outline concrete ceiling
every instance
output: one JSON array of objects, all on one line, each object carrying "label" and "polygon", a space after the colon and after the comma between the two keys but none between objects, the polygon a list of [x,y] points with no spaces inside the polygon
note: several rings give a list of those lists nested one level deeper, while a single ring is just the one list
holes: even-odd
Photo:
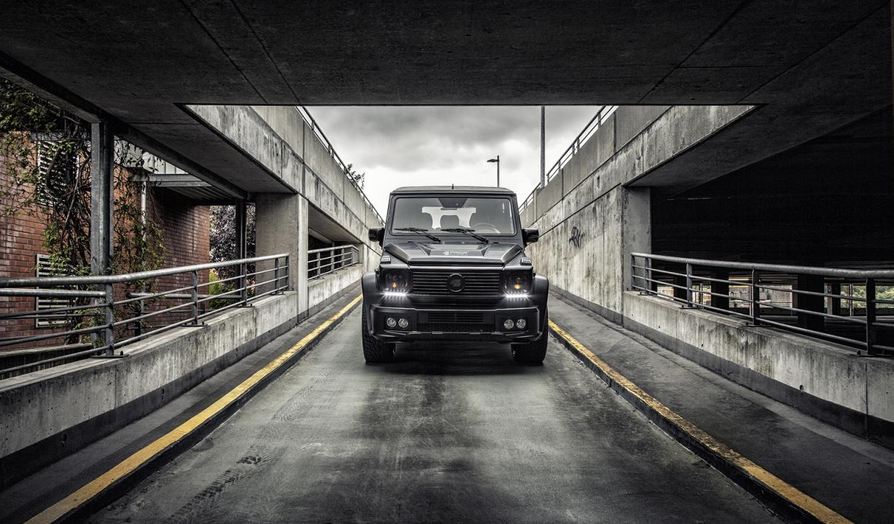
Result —
[{"label": "concrete ceiling", "polygon": [[[329,2],[309,5],[282,1],[208,0],[162,0],[126,6],[107,0],[7,2],[0,18],[0,65],[12,76],[94,114],[110,117],[127,126],[132,140],[220,181],[241,179],[237,188],[250,192],[269,175],[181,109],[182,104],[721,104],[744,103],[796,109],[807,115],[822,113],[824,125],[839,126],[878,108],[879,98],[891,103],[888,1],[696,1],[514,2],[479,1]],[[862,29],[869,37],[854,41]],[[816,64],[824,53],[833,59]]]}]

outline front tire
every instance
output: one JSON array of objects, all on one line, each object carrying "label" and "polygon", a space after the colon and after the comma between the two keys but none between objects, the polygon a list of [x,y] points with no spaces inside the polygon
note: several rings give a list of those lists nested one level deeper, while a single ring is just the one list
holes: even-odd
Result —
[{"label": "front tire", "polygon": [[394,343],[388,343],[378,340],[369,334],[367,316],[367,311],[362,311],[362,340],[363,352],[365,360],[367,364],[390,362],[394,361]]},{"label": "front tire", "polygon": [[[548,340],[548,321],[544,321],[543,330],[541,337],[533,342],[521,344],[511,344],[513,358],[517,363],[531,365],[542,365],[546,355]],[[544,318],[548,314],[544,312]]]}]

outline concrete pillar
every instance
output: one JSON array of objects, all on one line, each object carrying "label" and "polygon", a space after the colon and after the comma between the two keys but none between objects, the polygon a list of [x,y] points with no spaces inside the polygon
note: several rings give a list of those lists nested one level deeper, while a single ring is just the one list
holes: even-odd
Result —
[{"label": "concrete pillar", "polygon": [[[710,282],[710,290],[712,294],[710,296],[710,305],[715,308],[726,310],[729,309],[729,283],[725,282]],[[729,280],[729,272],[721,269],[711,271],[711,278],[725,280]],[[728,296],[720,296],[713,294],[716,293],[722,294]]]},{"label": "concrete pillar", "polygon": [[631,252],[651,252],[651,204],[649,188],[622,188],[623,194],[621,219],[622,245],[622,285],[624,290],[632,290],[632,283]]},{"label": "concrete pillar", "polygon": [[113,196],[114,183],[113,179],[114,159],[114,137],[107,123],[101,122],[91,124],[91,213],[90,236],[91,260],[91,273],[97,275],[110,273],[113,251]]},{"label": "concrete pillar", "polygon": [[[307,277],[308,226],[308,201],[300,195],[263,193],[256,195],[256,257],[280,253],[288,253],[290,257],[289,262],[289,288],[298,293],[298,312],[303,313],[308,310]],[[267,263],[264,268],[272,267],[272,263]]]},{"label": "concrete pillar", "polygon": [[[793,307],[809,311],[824,312],[824,300],[822,296],[798,294],[793,297]],[[822,276],[810,275],[798,275],[796,285],[796,290],[801,290],[820,293],[824,292],[824,280]],[[824,319],[820,316],[802,313],[798,313],[798,326],[809,329],[819,331],[823,330],[824,326]]]}]

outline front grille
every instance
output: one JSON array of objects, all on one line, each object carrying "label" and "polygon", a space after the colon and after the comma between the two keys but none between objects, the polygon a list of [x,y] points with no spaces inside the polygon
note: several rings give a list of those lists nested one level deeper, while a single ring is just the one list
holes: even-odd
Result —
[{"label": "front grille", "polygon": [[484,316],[483,312],[477,311],[430,311],[428,314],[428,321],[434,323],[480,323],[484,322]]},{"label": "front grille", "polygon": [[[447,270],[433,269],[414,269],[412,273],[412,293],[423,295],[497,295],[501,294],[501,271],[492,271],[488,270],[478,271]],[[465,284],[463,290],[459,292],[453,292],[447,288],[447,278],[453,274],[461,274]]]},{"label": "front grille", "polygon": [[480,311],[419,311],[417,330],[424,332],[439,332],[450,333],[473,332],[493,332],[493,313]]}]

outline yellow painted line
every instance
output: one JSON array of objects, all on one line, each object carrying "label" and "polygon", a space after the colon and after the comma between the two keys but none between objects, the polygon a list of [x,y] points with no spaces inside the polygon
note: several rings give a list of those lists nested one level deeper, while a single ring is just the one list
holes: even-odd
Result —
[{"label": "yellow painted line", "polygon": [[298,354],[361,301],[362,297],[358,296],[287,350],[203,410],[169,432],[128,457],[112,468],[45,510],[28,521],[30,523],[47,523],[59,521],[100,495],[115,483],[132,474],[155,457],[195,431],[213,417],[237,401],[259,383]]},{"label": "yellow painted line", "polygon": [[651,396],[609,365],[550,319],[549,324],[552,331],[582,357],[589,361],[608,377],[668,422],[687,434],[691,438],[756,480],[774,493],[811,515],[819,521],[826,523],[847,523],[851,521],[786,482],[719,441]]}]

